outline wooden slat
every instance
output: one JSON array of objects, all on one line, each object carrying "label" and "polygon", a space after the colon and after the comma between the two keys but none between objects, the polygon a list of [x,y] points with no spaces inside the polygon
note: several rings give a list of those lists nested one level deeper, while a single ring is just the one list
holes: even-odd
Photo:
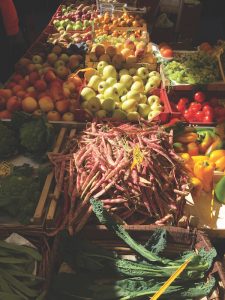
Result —
[{"label": "wooden slat", "polygon": [[[34,214],[33,221],[35,223],[40,223],[41,219],[43,216],[44,210],[48,195],[51,184],[54,177],[54,173],[52,172],[50,172],[47,177],[41,194],[39,201]],[[59,152],[61,146],[67,129],[62,127],[57,138],[55,146],[53,150],[53,153],[55,153]]]},{"label": "wooden slat", "polygon": [[[58,189],[57,185],[56,185],[54,190],[50,205],[48,211],[48,213],[46,219],[47,224],[51,223],[53,221],[55,214],[57,206],[58,201],[60,197],[60,191]],[[70,131],[69,138],[72,138],[76,133],[76,129],[73,129]]]}]

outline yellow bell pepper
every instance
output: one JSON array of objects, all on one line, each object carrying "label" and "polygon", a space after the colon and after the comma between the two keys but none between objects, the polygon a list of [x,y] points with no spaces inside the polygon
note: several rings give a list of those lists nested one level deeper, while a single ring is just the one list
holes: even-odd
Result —
[{"label": "yellow bell pepper", "polygon": [[194,164],[194,175],[199,179],[200,179],[203,185],[203,189],[205,192],[209,192],[212,190],[213,186],[213,177],[215,166],[215,164],[214,163],[209,161],[210,160],[202,160],[204,161],[199,161]]},{"label": "yellow bell pepper", "polygon": [[192,159],[194,163],[199,162],[197,161],[202,161],[206,160],[209,161],[210,159],[206,156],[202,155],[198,155],[196,156],[192,156]]},{"label": "yellow bell pepper", "polygon": [[217,160],[216,159],[215,165],[216,163],[216,170],[223,172],[225,169],[225,156],[222,157]]},{"label": "yellow bell pepper", "polygon": [[200,179],[196,177],[191,177],[190,181],[192,189],[191,188],[192,193],[194,196],[198,196],[202,190],[203,189],[203,185]]},{"label": "yellow bell pepper", "polygon": [[187,144],[192,142],[196,142],[198,137],[197,133],[191,132],[187,132],[189,133],[185,133],[177,137],[176,138],[176,142],[185,143]]},{"label": "yellow bell pepper", "polygon": [[211,152],[209,158],[210,156],[210,161],[215,162],[219,159],[224,156],[225,158],[225,150],[221,149],[219,150],[215,150]]}]

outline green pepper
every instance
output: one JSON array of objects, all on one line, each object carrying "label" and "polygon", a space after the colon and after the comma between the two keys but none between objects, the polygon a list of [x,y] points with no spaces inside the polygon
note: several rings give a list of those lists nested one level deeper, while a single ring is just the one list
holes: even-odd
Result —
[{"label": "green pepper", "polygon": [[207,130],[203,131],[199,131],[197,132],[198,136],[199,148],[201,153],[204,154],[210,146],[214,141],[216,137],[215,133],[211,130]]},{"label": "green pepper", "polygon": [[173,145],[173,149],[174,147],[175,152],[180,153],[185,152],[185,148],[183,144],[178,142],[175,142]]},{"label": "green pepper", "polygon": [[225,176],[223,176],[216,185],[215,188],[215,194],[218,201],[225,204]]}]

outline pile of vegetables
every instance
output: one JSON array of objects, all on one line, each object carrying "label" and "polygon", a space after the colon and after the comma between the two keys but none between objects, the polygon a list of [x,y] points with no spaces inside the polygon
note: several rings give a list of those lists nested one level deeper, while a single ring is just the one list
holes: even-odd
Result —
[{"label": "pile of vegetables", "polygon": [[25,165],[18,167],[14,167],[10,175],[2,177],[0,177],[0,215],[8,215],[14,218],[18,221],[23,224],[28,224],[32,217],[41,193],[43,185],[43,182],[49,171],[49,168],[40,168],[39,170],[35,170],[29,165],[25,164]]},{"label": "pile of vegetables", "polygon": [[101,124],[93,123],[78,136],[70,138],[63,152],[58,154],[50,153],[49,157],[54,166],[55,175],[59,191],[64,191],[64,223],[78,231],[84,226],[92,212],[92,208],[89,200],[92,196],[101,200],[105,208],[118,217],[119,221],[124,221],[129,224],[135,224],[154,223],[158,225],[162,225],[167,223],[176,224],[183,213],[184,199],[187,194],[188,184],[188,178],[182,167],[181,158],[173,151],[173,132],[168,133],[157,125],[133,124],[124,124],[116,126],[109,123]]},{"label": "pile of vegetables", "polygon": [[45,153],[52,148],[53,144],[55,140],[55,131],[53,126],[43,117],[35,117],[29,114],[22,112],[14,112],[10,124],[0,122],[0,159],[4,159],[12,156],[16,154],[21,153],[24,155],[29,156],[38,161],[42,160],[46,157]]},{"label": "pile of vegetables", "polygon": [[13,244],[4,241],[0,241],[0,299],[9,300],[31,300],[33,299],[38,300],[44,299],[41,295],[42,288],[44,280],[37,276],[33,275],[33,270],[34,272],[36,262],[40,262],[42,259],[42,257],[36,249],[30,247]]},{"label": "pile of vegetables", "polygon": [[172,83],[179,84],[205,84],[213,82],[220,80],[220,73],[217,61],[214,57],[206,53],[201,51],[194,53],[181,55],[177,57],[172,61],[166,63],[164,70],[166,76]]},{"label": "pile of vegetables", "polygon": [[159,299],[190,299],[207,296],[211,293],[215,285],[215,280],[212,276],[207,282],[205,279],[206,274],[212,266],[216,253],[213,247],[209,252],[202,248],[198,253],[191,251],[185,252],[179,257],[172,260],[161,254],[165,252],[167,244],[167,232],[163,229],[156,230],[146,244],[142,245],[135,241],[123,227],[117,224],[104,208],[102,202],[94,199],[90,202],[92,202],[94,212],[101,222],[111,230],[127,245],[136,252],[136,257],[125,258],[113,251],[106,250],[86,241],[74,236],[70,237],[64,232],[61,237],[60,248],[61,257],[66,267],[54,277],[48,297],[49,300],[68,299],[90,299],[113,300],[118,299],[122,300],[133,299],[148,299],[156,293],[163,284],[187,259],[191,257],[191,261],[182,273],[169,287]]}]

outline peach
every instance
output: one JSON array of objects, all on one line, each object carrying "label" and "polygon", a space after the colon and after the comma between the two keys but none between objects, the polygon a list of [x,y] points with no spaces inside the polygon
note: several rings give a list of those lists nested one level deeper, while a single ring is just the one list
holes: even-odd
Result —
[{"label": "peach", "polygon": [[106,50],[106,55],[107,53],[110,57],[114,57],[112,56],[116,55],[117,51],[115,47],[111,45],[107,47]]},{"label": "peach", "polygon": [[37,97],[38,100],[43,97],[44,97],[48,96],[49,98],[49,93],[46,91],[39,93]]},{"label": "peach", "polygon": [[111,59],[109,55],[108,54],[104,54],[99,57],[99,61],[105,61],[109,63],[111,62]]},{"label": "peach", "polygon": [[137,49],[135,52],[135,57],[136,55],[137,59],[142,59],[144,57],[145,53],[145,49]]},{"label": "peach", "polygon": [[7,99],[11,97],[13,93],[12,93],[11,89],[0,89],[0,96],[5,97],[3,98]]},{"label": "peach", "polygon": [[62,119],[63,121],[70,122],[74,121],[74,114],[71,112],[67,112],[63,114]]},{"label": "peach", "polygon": [[0,119],[11,119],[11,112],[10,112],[7,110],[2,110],[4,111],[0,111]]},{"label": "peach", "polygon": [[35,88],[33,86],[29,86],[26,90],[28,96],[30,96],[36,98],[37,94]]},{"label": "peach", "polygon": [[70,105],[70,101],[65,99],[66,100],[63,100],[57,101],[55,105],[58,112],[63,113],[68,112],[69,110]]},{"label": "peach", "polygon": [[105,49],[104,45],[98,44],[95,48],[95,53],[97,57],[99,57],[104,54],[105,54]]},{"label": "peach", "polygon": [[133,51],[127,48],[124,48],[121,52],[122,55],[126,58],[131,55],[133,55]]},{"label": "peach", "polygon": [[56,70],[56,74],[62,79],[63,79],[67,77],[69,73],[69,69],[67,67],[63,66],[59,66]]},{"label": "peach", "polygon": [[35,98],[31,97],[27,97],[23,99],[22,102],[22,108],[25,112],[32,113],[38,108],[38,104]]},{"label": "peach", "polygon": [[47,57],[47,61],[52,65],[57,61],[58,57],[55,53],[49,53]]},{"label": "peach", "polygon": [[73,83],[76,87],[76,90],[80,88],[80,87],[83,83],[81,78],[79,76],[72,74],[71,74],[68,79],[68,81]]},{"label": "peach", "polygon": [[46,90],[47,89],[47,85],[45,81],[40,79],[38,80],[34,83],[34,85],[35,89],[39,92],[42,92]]},{"label": "peach", "polygon": [[21,101],[17,98],[19,97],[13,96],[11,97],[7,100],[6,107],[9,112],[17,111],[21,109]]},{"label": "peach", "polygon": [[29,82],[32,84],[34,84],[40,77],[38,72],[34,71],[35,72],[31,72],[29,75]]},{"label": "peach", "polygon": [[36,70],[36,68],[35,64],[31,63],[27,65],[27,71],[30,73]]},{"label": "peach", "polygon": [[126,62],[129,64],[137,63],[137,57],[133,55],[131,55],[126,58]]},{"label": "peach", "polygon": [[54,109],[54,105],[53,101],[50,97],[46,96],[39,99],[39,105],[41,110],[45,112],[48,112]]},{"label": "peach", "polygon": [[123,62],[125,62],[125,60],[122,54],[117,54],[113,57],[112,62],[113,64],[116,68],[120,68],[121,67]]},{"label": "peach", "polygon": [[29,82],[27,80],[23,79],[22,79],[18,82],[20,86],[22,86],[23,89],[25,89],[29,86]]},{"label": "peach", "polygon": [[135,50],[136,46],[135,46],[134,42],[128,39],[128,40],[125,41],[125,48],[132,50]]},{"label": "peach", "polygon": [[61,116],[59,112],[57,111],[49,111],[47,115],[47,116],[48,121],[59,121],[61,120]]}]

